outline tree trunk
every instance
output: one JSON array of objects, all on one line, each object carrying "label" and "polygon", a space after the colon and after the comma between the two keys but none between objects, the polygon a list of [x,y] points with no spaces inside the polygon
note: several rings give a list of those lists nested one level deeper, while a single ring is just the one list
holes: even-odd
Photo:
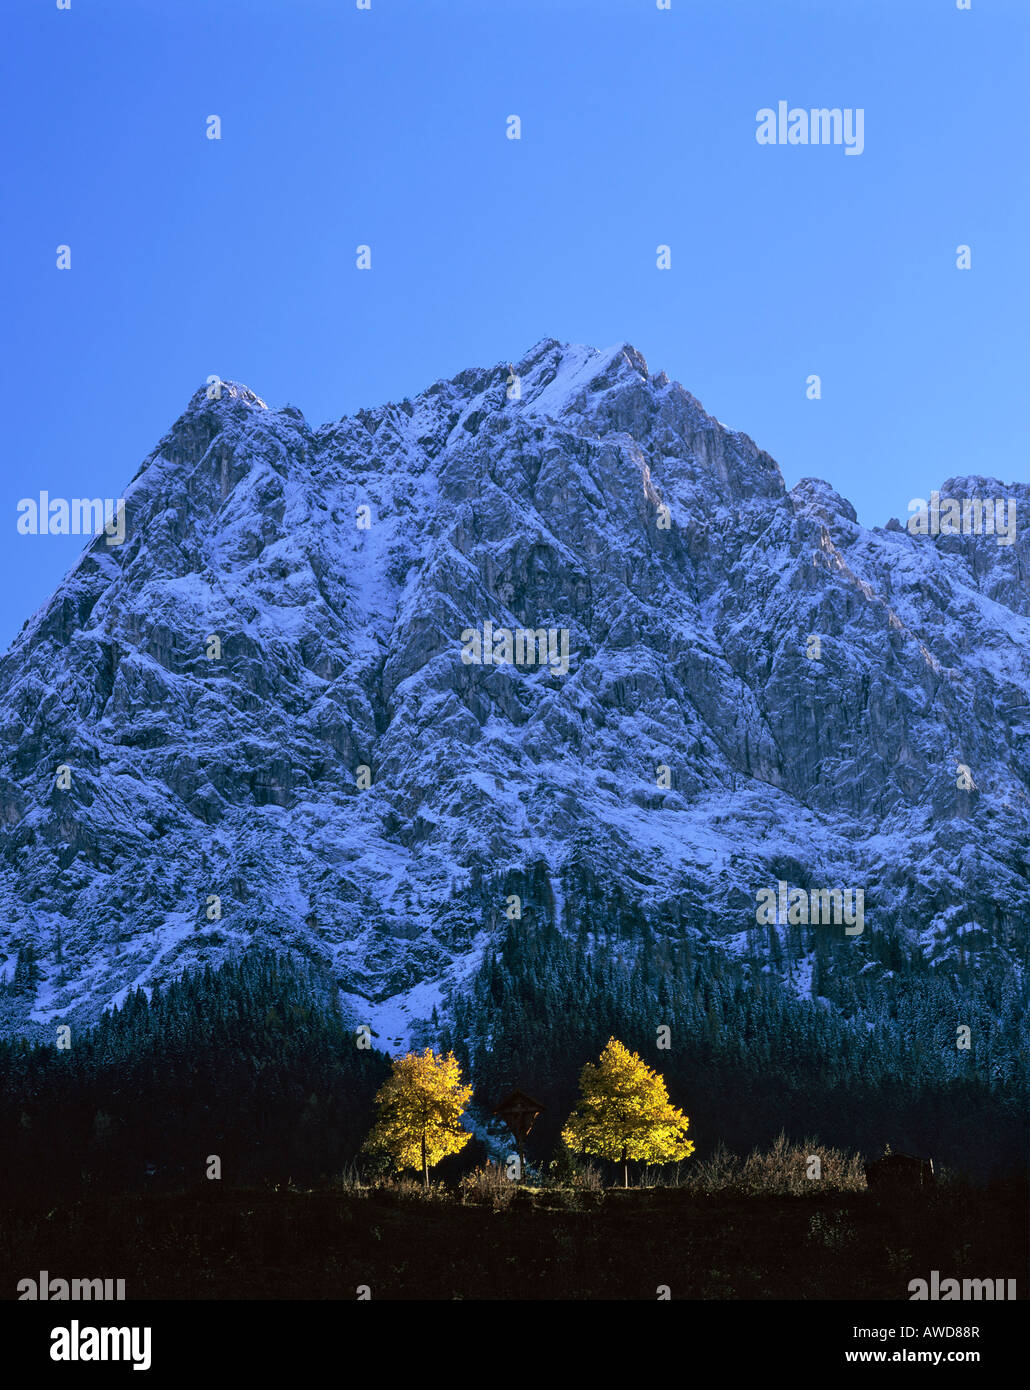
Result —
[{"label": "tree trunk", "polygon": [[624,1171],[624,1190],[628,1188],[628,1172],[627,1149],[624,1145],[622,1156],[622,1160]]},{"label": "tree trunk", "polygon": [[424,1187],[428,1189],[429,1183],[429,1177],[425,1134],[423,1133],[421,1141],[422,1164],[423,1172]]}]

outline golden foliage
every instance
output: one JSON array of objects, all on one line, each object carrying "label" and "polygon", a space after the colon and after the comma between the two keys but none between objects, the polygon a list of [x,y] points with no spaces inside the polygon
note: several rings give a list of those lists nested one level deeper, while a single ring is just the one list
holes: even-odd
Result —
[{"label": "golden foliage", "polygon": [[386,1154],[398,1170],[411,1169],[421,1170],[427,1181],[428,1170],[443,1158],[464,1148],[472,1135],[459,1122],[472,1094],[472,1086],[462,1084],[459,1062],[452,1052],[440,1057],[427,1047],[422,1054],[409,1053],[393,1060],[392,1073],[376,1095],[377,1120],[364,1145],[366,1151]]},{"label": "golden foliage", "polygon": [[689,1119],[670,1103],[664,1078],[612,1037],[604,1049],[597,1064],[587,1063],[580,1075],[581,1100],[561,1133],[567,1147],[625,1164],[630,1159],[659,1164],[678,1161],[689,1156],[696,1146],[685,1137]]}]

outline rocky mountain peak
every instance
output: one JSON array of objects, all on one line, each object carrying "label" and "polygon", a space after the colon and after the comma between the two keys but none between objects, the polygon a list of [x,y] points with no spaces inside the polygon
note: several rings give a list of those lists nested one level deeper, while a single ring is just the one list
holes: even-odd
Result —
[{"label": "rocky mountain peak", "polygon": [[[126,537],[119,547],[94,542],[0,662],[0,958],[9,977],[27,946],[41,963],[37,993],[10,1001],[10,1026],[44,1028],[257,941],[327,961],[357,1012],[401,1037],[411,1018],[439,1004],[497,927],[509,892],[561,918],[564,873],[575,861],[640,914],[674,911],[730,951],[754,925],[757,890],[776,882],[862,887],[868,931],[903,930],[940,964],[981,952],[1006,960],[1025,928],[1030,760],[1030,633],[1026,534],[922,536],[903,528],[868,531],[829,483],[806,478],[787,494],[778,465],[745,434],[727,429],[626,343],[601,351],[544,338],[517,361],[471,368],[415,396],[311,429],[295,407],[273,410],[245,386],[225,381],[216,400],[202,387],[126,489]],[[971,476],[944,484],[1010,499],[1024,516],[1028,488]]]}]

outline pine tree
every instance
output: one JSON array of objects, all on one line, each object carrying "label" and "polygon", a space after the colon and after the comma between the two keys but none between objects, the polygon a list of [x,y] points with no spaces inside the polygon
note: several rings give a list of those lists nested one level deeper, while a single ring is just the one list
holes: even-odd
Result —
[{"label": "pine tree", "polygon": [[38,964],[35,946],[31,942],[25,944],[19,951],[12,984],[15,992],[35,996],[42,973]]}]

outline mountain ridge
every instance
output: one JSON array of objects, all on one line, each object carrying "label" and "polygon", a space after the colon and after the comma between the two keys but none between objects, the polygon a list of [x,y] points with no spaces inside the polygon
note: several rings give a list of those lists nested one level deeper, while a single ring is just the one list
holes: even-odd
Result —
[{"label": "mountain ridge", "polygon": [[[37,992],[7,999],[7,1028],[50,1029],[55,1020],[86,1019],[127,991],[252,944],[278,944],[331,963],[358,1017],[380,1018],[384,1037],[401,1040],[473,965],[510,897],[482,884],[527,884],[540,864],[555,883],[574,843],[588,845],[593,869],[645,907],[687,903],[696,927],[735,949],[753,924],[756,891],[778,880],[864,887],[868,931],[901,930],[941,965],[977,954],[1015,963],[1025,949],[1030,733],[1030,553],[1025,536],[912,535],[897,522],[868,531],[829,483],[805,478],[787,491],[777,463],[743,432],[728,430],[626,342],[602,351],[541,338],[517,363],[468,369],[407,399],[312,428],[292,405],[275,410],[239,382],[199,390],[126,487],[124,545],[97,538],[0,659],[0,949],[8,979],[27,946],[40,964]],[[461,633],[484,625],[568,632],[570,671],[463,663]],[[1027,516],[1030,488],[969,474],[941,485],[1009,499]]]}]

